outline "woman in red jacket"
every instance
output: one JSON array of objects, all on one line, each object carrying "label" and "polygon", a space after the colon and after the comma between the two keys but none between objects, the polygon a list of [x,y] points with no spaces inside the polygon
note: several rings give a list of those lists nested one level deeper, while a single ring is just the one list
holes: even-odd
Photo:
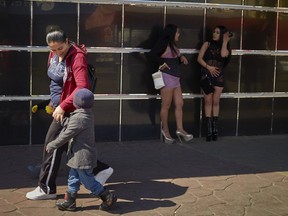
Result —
[{"label": "woman in red jacket", "polygon": [[[50,104],[55,109],[52,115],[54,119],[53,120],[46,135],[42,162],[38,185],[36,189],[26,194],[26,198],[34,200],[45,199],[51,199],[56,198],[56,183],[55,183],[61,160],[62,153],[67,150],[67,144],[62,146],[58,149],[51,153],[47,153],[45,150],[46,145],[57,138],[62,129],[60,122],[64,116],[69,116],[70,113],[75,110],[73,103],[73,98],[76,91],[83,88],[89,88],[86,57],[87,53],[85,46],[79,46],[68,40],[66,34],[61,30],[53,30],[46,35],[46,40],[51,52],[48,59],[48,75],[51,79],[50,90],[51,103]],[[94,169],[93,172],[97,181],[104,183],[109,178],[113,171],[108,165],[105,170]]]}]

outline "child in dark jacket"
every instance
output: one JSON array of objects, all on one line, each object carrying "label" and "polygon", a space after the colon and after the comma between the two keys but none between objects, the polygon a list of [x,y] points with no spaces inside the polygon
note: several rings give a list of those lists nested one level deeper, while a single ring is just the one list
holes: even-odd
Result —
[{"label": "child in dark jacket", "polygon": [[92,92],[84,88],[77,91],[74,96],[73,103],[76,108],[77,109],[70,114],[69,118],[64,118],[61,124],[63,124],[63,129],[58,137],[53,141],[47,144],[46,151],[51,152],[68,142],[69,144],[67,153],[68,157],[67,165],[70,167],[68,182],[68,189],[65,195],[64,202],[60,202],[56,203],[59,210],[76,211],[76,194],[80,189],[80,185],[82,184],[96,196],[101,198],[103,202],[98,209],[103,210],[107,210],[117,201],[117,197],[102,186],[99,182],[95,180],[93,173],[93,168],[97,166],[97,151],[94,132],[94,117],[92,109],[94,101],[94,96]]}]

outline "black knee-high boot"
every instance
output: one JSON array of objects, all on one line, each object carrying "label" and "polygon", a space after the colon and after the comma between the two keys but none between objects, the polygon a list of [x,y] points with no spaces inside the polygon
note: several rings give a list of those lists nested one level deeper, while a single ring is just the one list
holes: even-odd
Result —
[{"label": "black knee-high boot", "polygon": [[218,117],[213,117],[212,120],[212,139],[215,141],[217,141],[218,133],[218,126],[217,128]]},{"label": "black knee-high boot", "polygon": [[207,128],[206,141],[211,141],[212,135],[212,118],[210,117],[206,117]]}]

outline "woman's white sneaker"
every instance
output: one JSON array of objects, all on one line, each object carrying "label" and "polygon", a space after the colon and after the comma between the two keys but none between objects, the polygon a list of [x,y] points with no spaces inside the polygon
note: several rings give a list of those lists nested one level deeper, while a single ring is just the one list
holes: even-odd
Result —
[{"label": "woman's white sneaker", "polygon": [[57,196],[57,194],[46,194],[40,187],[39,185],[37,188],[30,192],[26,193],[26,198],[27,198],[31,200],[40,200],[51,199],[55,199]]},{"label": "woman's white sneaker", "polygon": [[94,176],[96,177],[94,177],[96,181],[97,181],[102,185],[104,185],[108,179],[112,174],[113,172],[113,168],[110,167],[106,169],[101,171]]}]

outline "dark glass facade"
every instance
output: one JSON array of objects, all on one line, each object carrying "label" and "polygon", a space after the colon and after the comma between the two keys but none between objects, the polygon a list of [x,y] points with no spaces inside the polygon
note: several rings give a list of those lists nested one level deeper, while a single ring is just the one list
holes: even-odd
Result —
[{"label": "dark glass facade", "polygon": [[[288,129],[286,108],[288,104],[288,53],[288,29],[288,5],[286,0],[205,0],[153,1],[149,4],[138,1],[128,1],[124,4],[112,3],[108,4],[94,3],[70,3],[66,1],[58,2],[7,0],[0,0],[0,26],[2,30],[0,34],[0,93],[1,145],[23,145],[43,143],[52,118],[42,110],[34,114],[30,111],[32,106],[49,98],[49,79],[47,75],[47,64],[48,50],[45,38],[47,31],[56,26],[62,28],[71,40],[81,44],[85,44],[88,50],[88,62],[95,66],[97,77],[96,97],[94,106],[96,142],[160,139],[160,121],[159,114],[161,103],[158,91],[154,89],[151,75],[154,71],[151,62],[146,58],[147,52],[155,43],[165,25],[172,22],[181,28],[179,48],[189,61],[189,65],[182,65],[181,84],[184,96],[183,116],[185,129],[196,137],[205,135],[203,116],[203,99],[199,88],[200,67],[197,61],[198,50],[216,25],[224,25],[235,34],[230,42],[233,52],[230,62],[225,70],[225,84],[220,105],[219,132],[220,136],[262,135],[287,133]],[[175,136],[175,123],[173,105],[169,114],[170,133]]]}]

